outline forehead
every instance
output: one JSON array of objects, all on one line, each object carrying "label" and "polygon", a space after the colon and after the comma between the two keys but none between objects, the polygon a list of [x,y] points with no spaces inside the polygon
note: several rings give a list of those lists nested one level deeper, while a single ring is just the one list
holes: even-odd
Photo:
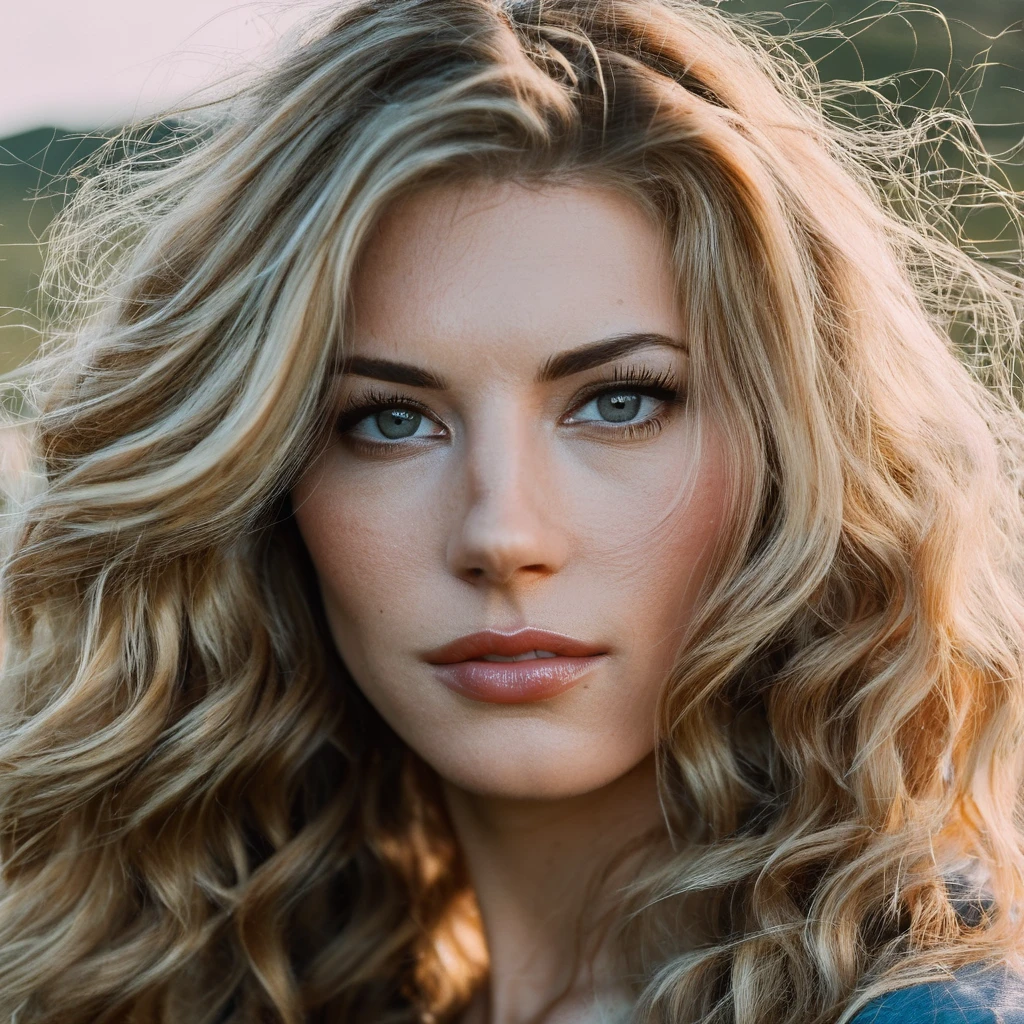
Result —
[{"label": "forehead", "polygon": [[416,357],[461,366],[469,358],[487,363],[520,359],[531,364],[559,350],[618,333],[643,330],[679,337],[683,327],[668,245],[643,208],[624,194],[600,186],[576,185],[525,186],[512,183],[476,182],[464,185],[447,185],[418,193],[388,211],[365,248],[352,287],[354,319],[349,350],[394,358]]}]

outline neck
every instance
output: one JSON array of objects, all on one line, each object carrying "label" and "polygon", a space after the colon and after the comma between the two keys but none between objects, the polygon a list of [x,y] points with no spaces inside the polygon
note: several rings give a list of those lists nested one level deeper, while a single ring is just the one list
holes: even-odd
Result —
[{"label": "neck", "polygon": [[[654,760],[651,755],[626,774],[596,791],[558,800],[523,800],[477,795],[444,783],[445,794],[455,831],[467,863],[483,920],[490,965],[488,983],[468,1011],[463,1024],[522,1024],[543,1018],[547,1007],[573,1005],[572,1019],[587,1019],[585,1003],[613,1003],[629,998],[610,935],[577,950],[578,938],[591,932],[586,926],[597,906],[594,887],[601,873],[625,844],[660,825],[662,819],[656,791]],[[602,895],[624,879],[621,871],[609,877]]]}]

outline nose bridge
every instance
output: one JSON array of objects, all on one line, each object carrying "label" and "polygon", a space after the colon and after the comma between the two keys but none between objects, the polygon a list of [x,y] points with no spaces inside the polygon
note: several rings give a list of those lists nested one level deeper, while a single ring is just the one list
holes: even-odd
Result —
[{"label": "nose bridge", "polygon": [[533,463],[534,471],[538,469],[536,452],[532,452],[529,426],[509,403],[492,403],[492,413],[480,419],[490,421],[481,423],[467,449],[467,473],[471,503],[476,511],[488,515],[512,510],[513,505],[529,498],[525,488],[527,464]]},{"label": "nose bridge", "polygon": [[483,403],[487,410],[468,433],[464,452],[465,500],[463,513],[453,532],[451,551],[452,569],[460,575],[505,583],[521,569],[535,575],[557,571],[563,559],[563,540],[550,514],[558,499],[553,494],[547,447],[532,418],[510,400]]}]

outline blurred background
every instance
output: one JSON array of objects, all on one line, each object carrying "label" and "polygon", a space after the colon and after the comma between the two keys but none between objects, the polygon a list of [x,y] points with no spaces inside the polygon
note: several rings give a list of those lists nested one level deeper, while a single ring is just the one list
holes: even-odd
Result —
[{"label": "blurred background", "polygon": [[[210,94],[216,83],[252,73],[269,54],[280,36],[328,0],[234,3],[225,0],[54,0],[36,4],[5,0],[0,19],[5,58],[0,63],[0,374],[30,358],[36,344],[40,310],[38,288],[48,225],[74,186],[65,174],[122,124]],[[1024,188],[1020,143],[1024,132],[1024,0],[937,0],[932,4],[840,0],[788,3],[768,0],[720,0],[723,10],[748,13],[771,31],[796,31],[825,79],[888,80],[882,90],[917,107],[952,104],[970,110],[987,150],[1010,155],[1005,168],[1016,191]]]}]

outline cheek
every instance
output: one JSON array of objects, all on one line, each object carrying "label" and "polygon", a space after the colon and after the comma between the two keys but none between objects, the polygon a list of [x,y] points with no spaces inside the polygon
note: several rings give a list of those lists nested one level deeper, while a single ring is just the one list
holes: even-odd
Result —
[{"label": "cheek", "polygon": [[637,742],[651,735],[659,699],[679,655],[682,642],[695,613],[719,543],[724,535],[730,513],[731,482],[723,444],[707,430],[706,447],[699,459],[686,464],[678,459],[678,446],[660,465],[655,460],[633,479],[633,500],[605,504],[611,511],[603,533],[618,541],[605,552],[589,578],[615,595],[622,643],[624,677],[629,680],[628,695],[620,690],[615,699],[628,702],[615,708],[623,725],[627,723]]},{"label": "cheek", "polygon": [[304,475],[293,491],[293,505],[298,526],[317,573],[329,623],[343,658],[359,660],[360,650],[373,643],[378,632],[387,632],[396,617],[408,616],[423,567],[437,544],[434,518],[422,514],[426,496],[416,494],[412,486],[393,488],[356,473],[341,473],[327,457]]},{"label": "cheek", "polygon": [[651,567],[652,589],[658,596],[666,617],[676,623],[680,615],[689,619],[698,592],[706,577],[718,541],[724,529],[728,512],[728,483],[719,452],[712,452],[696,469],[689,491],[684,496],[666,489],[663,498],[667,511],[663,522],[657,522],[647,534],[644,563]]},{"label": "cheek", "polygon": [[636,454],[612,470],[606,465],[588,483],[575,486],[578,500],[575,513],[580,530],[581,582],[593,588],[593,597],[614,596],[624,625],[632,630],[638,644],[668,648],[690,618],[729,514],[729,481],[724,449],[719,436],[706,428],[704,452],[687,460],[679,454],[688,450],[687,440]]}]

